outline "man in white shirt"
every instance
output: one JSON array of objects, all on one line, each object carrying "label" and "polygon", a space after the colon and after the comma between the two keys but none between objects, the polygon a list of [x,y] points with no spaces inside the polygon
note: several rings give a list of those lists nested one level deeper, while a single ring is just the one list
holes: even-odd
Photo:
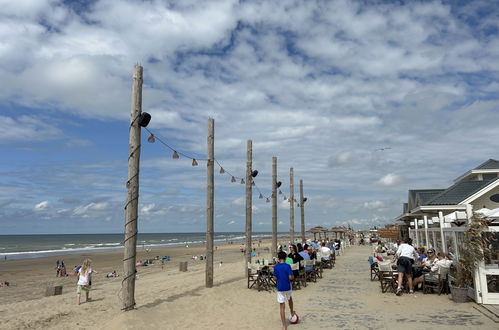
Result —
[{"label": "man in white shirt", "polygon": [[321,246],[319,250],[322,254],[324,259],[330,259],[331,251],[332,250],[328,247],[327,247],[325,242],[322,242]]},{"label": "man in white shirt", "polygon": [[419,257],[415,249],[412,245],[412,239],[409,238],[404,240],[404,243],[399,246],[397,251],[394,257],[394,262],[397,258],[398,282],[398,287],[396,293],[399,297],[402,293],[402,286],[404,274],[406,277],[409,285],[410,293],[414,293],[413,289],[412,272],[412,266],[415,260]]}]

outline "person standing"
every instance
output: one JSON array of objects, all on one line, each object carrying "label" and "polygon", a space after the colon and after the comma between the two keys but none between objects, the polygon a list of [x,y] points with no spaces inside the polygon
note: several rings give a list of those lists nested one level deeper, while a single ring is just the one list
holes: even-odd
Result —
[{"label": "person standing", "polygon": [[286,301],[288,301],[290,312],[293,317],[296,314],[293,308],[293,302],[292,295],[291,282],[294,278],[292,270],[290,265],[285,262],[287,257],[285,252],[281,251],[278,254],[279,263],[274,266],[274,271],[273,275],[277,283],[277,301],[280,305],[280,316],[282,324],[282,329],[287,329],[287,326],[285,314],[285,305]]},{"label": "person standing", "polygon": [[81,292],[84,291],[86,295],[86,302],[90,301],[89,293],[91,288],[91,273],[99,273],[91,268],[91,259],[85,259],[82,266],[79,271],[78,275],[77,292],[77,304],[80,305]]},{"label": "person standing", "polygon": [[393,261],[397,260],[398,280],[398,286],[396,291],[396,295],[399,296],[402,294],[403,288],[403,282],[404,276],[406,276],[410,292],[414,294],[412,277],[413,271],[412,265],[413,265],[415,260],[419,257],[416,251],[412,245],[412,239],[408,238],[399,246],[393,260]]}]

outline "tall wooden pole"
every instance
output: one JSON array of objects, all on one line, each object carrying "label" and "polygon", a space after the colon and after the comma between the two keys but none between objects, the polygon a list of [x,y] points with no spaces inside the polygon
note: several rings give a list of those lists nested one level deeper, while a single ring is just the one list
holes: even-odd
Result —
[{"label": "tall wooden pole", "polygon": [[303,244],[306,241],[305,236],[305,225],[304,206],[303,186],[303,181],[304,180],[300,179],[300,199],[301,227],[301,239]]},{"label": "tall wooden pole", "polygon": [[272,192],[271,196],[272,200],[272,237],[271,252],[273,256],[277,256],[277,157],[272,157]]},{"label": "tall wooden pole", "polygon": [[290,168],[290,238],[291,244],[294,244],[295,237],[294,236],[294,172],[293,168]]},{"label": "tall wooden pole", "polygon": [[252,140],[247,140],[247,153],[246,176],[246,231],[246,258],[245,271],[247,277],[248,271],[247,263],[251,263],[252,243]]},{"label": "tall wooden pole", "polygon": [[214,252],[213,248],[214,244],[214,119],[210,118],[208,120],[208,135],[207,140],[208,150],[207,173],[207,200],[206,223],[207,228],[206,231],[206,287],[210,289],[213,285],[213,268]]},{"label": "tall wooden pole", "polygon": [[139,180],[140,146],[141,129],[138,122],[141,114],[142,100],[143,67],[136,65],[134,69],[132,91],[131,114],[131,122],[129,140],[128,175],[127,188],[127,202],[125,208],[125,228],[124,251],[124,278],[122,283],[123,293],[123,301],[122,310],[127,311],[134,309],[135,303],[134,295],[135,291],[136,257],[136,245],[138,228],[137,224],[138,214]]}]

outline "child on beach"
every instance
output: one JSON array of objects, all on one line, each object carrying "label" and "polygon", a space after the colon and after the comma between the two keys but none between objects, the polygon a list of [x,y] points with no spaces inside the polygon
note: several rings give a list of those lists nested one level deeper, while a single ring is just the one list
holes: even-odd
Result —
[{"label": "child on beach", "polygon": [[86,295],[86,302],[90,301],[89,294],[91,287],[91,273],[99,273],[91,268],[91,259],[85,259],[82,266],[79,270],[78,276],[77,291],[77,304],[80,305],[81,292],[84,291]]},{"label": "child on beach", "polygon": [[291,294],[292,293],[290,280],[294,279],[293,273],[290,265],[286,263],[287,254],[282,251],[278,253],[279,264],[275,265],[273,274],[277,282],[277,300],[280,305],[280,316],[282,324],[282,329],[287,329],[287,326],[285,314],[285,304],[287,300],[288,302],[291,315],[293,316],[296,314],[293,308],[293,302]]}]

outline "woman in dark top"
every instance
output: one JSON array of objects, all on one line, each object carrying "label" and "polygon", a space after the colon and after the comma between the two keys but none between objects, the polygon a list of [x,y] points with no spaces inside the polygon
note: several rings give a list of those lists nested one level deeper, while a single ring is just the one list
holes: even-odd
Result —
[{"label": "woman in dark top", "polygon": [[[287,256],[293,260],[293,263],[299,263],[300,260],[303,260],[303,257],[298,253],[297,246],[293,244],[294,245],[290,245],[290,252]],[[294,272],[293,270],[294,276],[298,276],[298,271],[295,270]],[[300,269],[302,268],[300,264]]]}]

